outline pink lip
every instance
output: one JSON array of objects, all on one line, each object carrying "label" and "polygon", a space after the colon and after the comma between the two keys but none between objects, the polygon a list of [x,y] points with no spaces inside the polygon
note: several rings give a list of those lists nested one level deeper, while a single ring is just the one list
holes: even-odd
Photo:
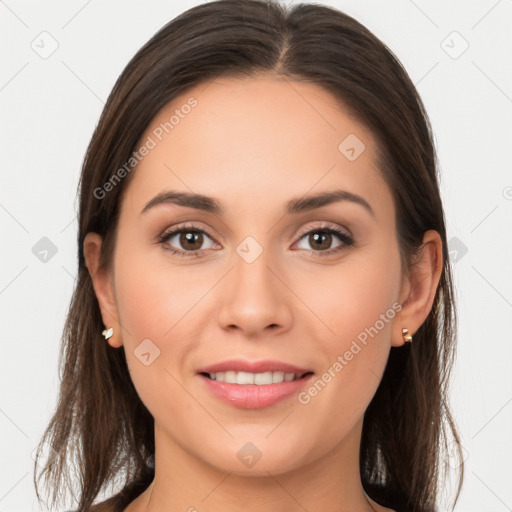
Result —
[{"label": "pink lip", "polygon": [[[236,407],[246,409],[261,409],[275,404],[299,392],[313,377],[313,371],[277,361],[263,361],[251,362],[239,360],[228,360],[198,370],[199,376],[208,388],[216,397],[225,402]],[[310,374],[296,380],[266,385],[234,384],[213,380],[203,374],[230,371],[230,370],[254,373],[262,373],[270,371],[281,371],[285,373],[293,373],[301,375],[310,372]]]},{"label": "pink lip", "polygon": [[304,374],[313,370],[302,368],[287,363],[271,360],[252,361],[237,360],[233,359],[224,361],[205,367],[198,369],[196,373],[212,373],[230,371],[258,373],[281,371],[287,373]]},{"label": "pink lip", "polygon": [[312,378],[314,374],[310,374],[297,380],[265,385],[252,385],[232,384],[213,380],[203,375],[198,376],[203,380],[210,391],[217,397],[223,401],[233,406],[245,409],[261,409],[275,404],[299,392]]}]

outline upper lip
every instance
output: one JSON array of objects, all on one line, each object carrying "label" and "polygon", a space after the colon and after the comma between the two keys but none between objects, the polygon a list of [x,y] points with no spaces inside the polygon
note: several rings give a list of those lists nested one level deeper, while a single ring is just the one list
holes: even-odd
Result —
[{"label": "upper lip", "polygon": [[288,363],[272,360],[247,361],[236,359],[232,359],[223,361],[198,369],[197,373],[215,373],[219,372],[232,371],[254,373],[274,372],[281,371],[285,373],[294,373],[302,376],[304,374],[312,371],[312,370],[298,367]]}]

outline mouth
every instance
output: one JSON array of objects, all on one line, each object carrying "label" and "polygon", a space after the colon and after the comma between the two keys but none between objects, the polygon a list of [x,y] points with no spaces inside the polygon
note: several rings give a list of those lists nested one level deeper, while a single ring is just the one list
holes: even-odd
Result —
[{"label": "mouth", "polygon": [[301,391],[313,378],[314,372],[310,370],[279,361],[256,361],[230,360],[199,369],[196,374],[201,380],[204,386],[204,391],[211,397],[225,404],[241,409],[259,409],[268,408],[293,397]]},{"label": "mouth", "polygon": [[273,384],[279,384],[286,382],[296,381],[313,374],[313,372],[311,371],[296,373],[286,373],[282,371],[270,371],[258,373],[240,371],[228,370],[229,371],[217,372],[200,372],[201,375],[213,381],[222,382],[229,384],[267,386]]}]

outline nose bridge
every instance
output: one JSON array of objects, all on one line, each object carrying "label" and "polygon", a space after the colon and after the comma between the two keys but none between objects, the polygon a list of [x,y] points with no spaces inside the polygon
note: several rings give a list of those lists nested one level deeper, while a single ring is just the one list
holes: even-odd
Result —
[{"label": "nose bridge", "polygon": [[261,244],[255,236],[251,235],[243,239],[235,249],[233,256],[233,267],[225,288],[221,291],[219,320],[224,327],[235,325],[248,333],[250,331],[254,332],[274,324],[283,326],[288,320],[286,300],[286,288],[275,275],[280,263],[273,258],[273,251],[265,246],[268,236]]},{"label": "nose bridge", "polygon": [[[259,236],[259,242],[255,235],[248,235],[238,245],[235,250],[234,261],[234,279],[236,285],[242,288],[252,288],[254,293],[259,293],[266,290],[268,294],[275,295],[274,285],[272,282],[273,274],[269,268],[275,267],[277,263],[273,261],[272,254],[273,252],[268,244],[269,237],[265,238]],[[252,290],[243,290],[249,292]]]}]

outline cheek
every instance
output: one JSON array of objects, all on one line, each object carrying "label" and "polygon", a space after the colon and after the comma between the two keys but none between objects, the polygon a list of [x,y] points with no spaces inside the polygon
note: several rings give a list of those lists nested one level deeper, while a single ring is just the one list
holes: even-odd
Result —
[{"label": "cheek", "polygon": [[[197,345],[200,308],[194,308],[207,288],[205,282],[191,282],[191,273],[185,266],[178,270],[172,268],[164,256],[156,254],[159,249],[143,250],[128,250],[119,245],[115,271],[115,284],[119,319],[122,327],[123,345],[130,374],[135,387],[142,401],[154,416],[159,411],[179,410],[188,407],[187,403],[181,401],[182,390],[177,382],[183,380],[180,371],[188,354]],[[164,396],[173,396],[171,408],[168,403],[160,403]]]},{"label": "cheek", "polygon": [[312,409],[319,408],[311,415],[321,417],[321,408],[337,404],[331,410],[341,423],[351,422],[358,413],[362,414],[376,391],[386,364],[390,348],[390,337],[392,324],[400,307],[396,300],[398,296],[400,272],[398,253],[388,250],[384,258],[381,251],[363,253],[347,259],[328,275],[320,272],[316,275],[319,293],[310,294],[311,302],[307,304],[330,330],[322,329],[326,334],[322,336],[322,350],[326,356],[325,365],[317,383],[303,398],[303,404],[309,400]]},{"label": "cheek", "polygon": [[[364,338],[364,333],[377,323],[378,334],[388,335],[391,325],[390,321],[396,315],[393,306],[398,296],[399,288],[399,262],[396,255],[391,252],[383,257],[381,252],[377,257],[370,253],[357,255],[355,253],[328,272],[323,267],[310,276],[308,282],[309,294],[306,289],[302,292],[304,297],[309,297],[307,304],[313,313],[329,328],[329,332],[336,348],[341,348],[361,334],[360,338]],[[316,283],[315,292],[311,293],[311,283]],[[385,316],[383,323],[381,315]]]},{"label": "cheek", "polygon": [[361,284],[365,282],[352,275],[354,287],[349,279],[342,290],[336,294],[339,299],[338,306],[323,312],[322,318],[334,333],[329,331],[322,338],[321,349],[325,355],[325,366],[320,370],[311,383],[298,398],[306,418],[316,418],[315,422],[305,421],[313,432],[321,431],[325,439],[337,440],[351,430],[367,408],[378,387],[389,356],[391,323],[396,313],[389,294],[375,286],[368,288]]},{"label": "cheek", "polygon": [[178,331],[181,327],[180,320],[186,316],[188,311],[199,301],[206,283],[199,281],[189,266],[177,267],[169,262],[163,248],[153,246],[149,248],[128,250],[122,251],[120,245],[118,254],[124,254],[118,257],[116,264],[116,285],[118,309],[121,321],[126,329],[134,338],[153,337],[158,340],[164,338],[171,330]]}]

